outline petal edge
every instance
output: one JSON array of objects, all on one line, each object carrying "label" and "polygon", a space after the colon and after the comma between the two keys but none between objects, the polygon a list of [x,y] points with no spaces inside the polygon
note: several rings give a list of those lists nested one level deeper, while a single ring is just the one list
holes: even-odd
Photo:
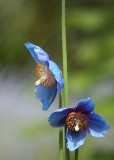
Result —
[{"label": "petal edge", "polygon": [[83,111],[86,115],[87,114],[91,113],[94,109],[94,104],[91,98],[87,98],[87,99],[80,100],[76,106],[77,107],[75,107],[77,112],[79,112],[83,113]]},{"label": "petal edge", "polygon": [[62,127],[66,125],[66,116],[71,112],[75,110],[72,108],[62,108],[60,109],[59,109],[54,112],[49,116],[48,121],[49,122],[51,126],[56,127]]},{"label": "petal edge", "polygon": [[99,115],[94,112],[88,115],[89,120],[88,125],[88,133],[95,137],[104,137],[107,133],[110,127],[109,126],[105,119]]},{"label": "petal edge", "polygon": [[64,81],[62,77],[61,71],[57,64],[51,60],[47,61],[49,62],[49,68],[54,75],[57,82],[58,82],[57,87],[58,92],[60,93],[62,90],[64,86]]},{"label": "petal edge", "polygon": [[70,131],[67,127],[66,136],[67,140],[67,144],[66,145],[69,150],[72,151],[76,150],[80,145],[83,145],[86,139],[86,130],[76,132],[74,131]]},{"label": "petal edge", "polygon": [[28,42],[26,42],[25,45],[26,47],[29,51],[31,55],[37,63],[42,62],[48,62],[48,61],[50,58],[48,54],[41,48],[38,46]]},{"label": "petal edge", "polygon": [[48,109],[54,100],[57,93],[57,86],[55,85],[52,87],[45,87],[45,86],[41,84],[39,85],[35,85],[35,89],[36,87],[35,92],[37,98],[41,100],[39,101],[41,101],[43,105],[42,110],[47,111],[45,110],[49,110]]}]

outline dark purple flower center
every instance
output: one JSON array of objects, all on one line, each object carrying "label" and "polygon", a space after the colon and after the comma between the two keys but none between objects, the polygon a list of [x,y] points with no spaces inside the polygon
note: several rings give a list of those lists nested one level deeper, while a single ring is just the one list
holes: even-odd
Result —
[{"label": "dark purple flower center", "polygon": [[73,131],[77,131],[82,130],[85,128],[86,128],[88,122],[88,118],[87,115],[83,114],[79,112],[73,112],[69,113],[69,114],[66,119],[66,123],[68,128]]},{"label": "dark purple flower center", "polygon": [[55,77],[51,71],[49,69],[44,63],[41,62],[37,64],[36,73],[36,77],[38,78],[38,82],[37,80],[35,84],[37,85],[42,84],[47,87],[51,87],[55,85],[56,82]]}]

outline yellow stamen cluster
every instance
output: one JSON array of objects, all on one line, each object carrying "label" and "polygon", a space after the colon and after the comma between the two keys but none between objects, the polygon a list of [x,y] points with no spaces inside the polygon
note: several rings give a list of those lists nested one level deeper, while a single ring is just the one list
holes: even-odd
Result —
[{"label": "yellow stamen cluster", "polygon": [[36,73],[36,77],[38,78],[38,82],[37,80],[35,84],[36,85],[42,84],[47,87],[51,87],[55,85],[56,81],[54,75],[53,74],[49,69],[44,63],[41,62],[37,64]]},{"label": "yellow stamen cluster", "polygon": [[79,112],[73,112],[69,113],[69,114],[66,119],[66,123],[68,128],[73,131],[77,131],[82,130],[85,128],[86,128],[88,122],[88,118],[87,115],[83,114]]}]

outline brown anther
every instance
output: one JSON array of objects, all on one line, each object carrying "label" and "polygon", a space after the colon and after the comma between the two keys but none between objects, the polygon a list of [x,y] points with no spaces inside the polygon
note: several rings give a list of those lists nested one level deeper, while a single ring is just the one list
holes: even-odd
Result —
[{"label": "brown anther", "polygon": [[51,71],[49,69],[44,63],[41,62],[37,64],[36,73],[36,77],[38,78],[38,82],[37,80],[35,84],[37,85],[42,84],[47,87],[51,87],[55,85],[56,82],[55,77]]},{"label": "brown anther", "polygon": [[73,131],[77,131],[82,130],[85,128],[86,128],[86,127],[88,123],[88,119],[87,115],[83,114],[79,112],[73,112],[69,113],[69,114],[66,119],[66,123],[68,128]]}]

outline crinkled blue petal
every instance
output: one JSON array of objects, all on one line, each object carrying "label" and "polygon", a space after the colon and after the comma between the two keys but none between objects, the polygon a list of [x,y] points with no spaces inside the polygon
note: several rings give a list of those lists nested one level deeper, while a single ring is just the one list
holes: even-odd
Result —
[{"label": "crinkled blue petal", "polygon": [[93,135],[91,136],[100,137],[104,137],[106,135],[109,128],[109,126],[104,118],[94,112],[92,114],[91,112],[88,116],[89,119],[88,126],[87,125],[89,134]]},{"label": "crinkled blue petal", "polygon": [[86,98],[88,99],[80,100],[79,103],[76,105],[75,109],[76,107],[76,112],[80,112],[83,113],[88,114],[94,110],[94,104],[91,98]]},{"label": "crinkled blue petal", "polygon": [[57,93],[57,86],[55,85],[52,87],[45,87],[44,85],[40,84],[41,85],[36,85],[35,88],[35,93],[37,98],[41,100],[39,101],[41,101],[43,105],[42,110],[46,111],[50,106],[54,100]]},{"label": "crinkled blue petal", "polygon": [[67,116],[69,113],[74,111],[74,108],[63,108],[59,109],[54,112],[49,116],[48,121],[49,122],[51,126],[56,127],[62,127],[66,125],[66,124],[65,120]]},{"label": "crinkled blue petal", "polygon": [[67,128],[66,132],[67,144],[66,145],[69,150],[72,151],[76,150],[80,145],[83,145],[86,138],[86,130],[79,131],[75,132],[77,131],[72,131]]},{"label": "crinkled blue petal", "polygon": [[31,54],[31,55],[37,63],[42,62],[48,62],[48,61],[50,58],[48,54],[38,46],[35,45],[31,43],[27,42],[26,44],[25,42],[25,45]]},{"label": "crinkled blue petal", "polygon": [[54,75],[56,80],[58,83],[57,87],[57,91],[60,93],[62,90],[64,86],[64,81],[62,77],[61,71],[57,64],[54,62],[50,60],[48,61],[49,63],[49,68]]}]

